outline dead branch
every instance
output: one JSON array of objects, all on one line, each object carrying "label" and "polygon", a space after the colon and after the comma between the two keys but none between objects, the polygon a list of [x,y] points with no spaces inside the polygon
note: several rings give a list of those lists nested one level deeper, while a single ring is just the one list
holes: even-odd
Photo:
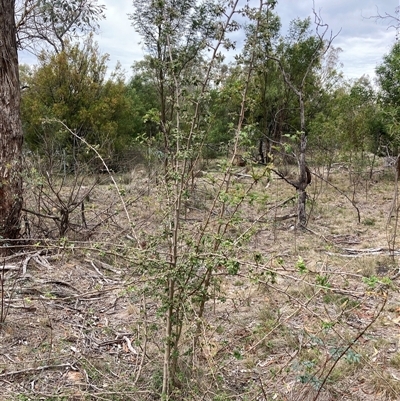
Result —
[{"label": "dead branch", "polygon": [[333,188],[347,199],[357,211],[358,223],[362,222],[361,221],[361,218],[360,211],[355,202],[351,199],[341,190],[336,186],[330,182],[320,175],[314,172],[312,172],[312,174],[326,183]]},{"label": "dead branch", "polygon": [[[365,17],[363,16],[364,19],[370,19],[375,20],[375,22],[382,20],[385,20],[389,22],[389,24],[386,29],[393,28],[397,30],[399,27],[400,22],[400,18],[397,16],[384,11],[384,15],[379,12],[378,6],[376,6],[376,15]],[[396,7],[395,13],[396,11],[396,14],[399,10],[399,7]]]},{"label": "dead branch", "polygon": [[385,254],[396,255],[396,256],[400,255],[400,250],[398,250],[394,251],[387,248],[379,248],[359,249],[347,248],[343,248],[344,253],[327,252],[325,253],[331,256],[337,256],[350,258],[354,258],[366,256],[373,256]]},{"label": "dead branch", "polygon": [[66,363],[64,364],[48,365],[42,366],[35,368],[30,368],[14,371],[4,373],[0,374],[0,379],[3,378],[16,375],[29,373],[36,372],[41,372],[45,370],[61,369],[65,368],[69,368],[73,370],[78,370],[70,363]]},{"label": "dead branch", "polygon": [[133,347],[131,342],[129,338],[127,336],[123,336],[122,340],[127,344],[127,347],[129,350],[133,355],[137,355],[138,353]]},{"label": "dead branch", "polygon": [[123,208],[128,222],[130,226],[133,237],[135,238],[138,245],[140,244],[133,222],[127,209],[127,205],[125,201],[122,196],[120,189],[112,173],[104,159],[100,154],[97,149],[80,136],[63,122],[60,120],[55,119],[51,120],[51,119],[47,121],[59,123],[61,125],[70,133],[77,139],[83,143],[91,150],[92,150],[101,161],[111,180],[117,192]]},{"label": "dead branch", "polygon": [[297,191],[298,187],[298,183],[287,179],[280,171],[272,168],[270,170],[273,172],[290,185],[294,187]]}]

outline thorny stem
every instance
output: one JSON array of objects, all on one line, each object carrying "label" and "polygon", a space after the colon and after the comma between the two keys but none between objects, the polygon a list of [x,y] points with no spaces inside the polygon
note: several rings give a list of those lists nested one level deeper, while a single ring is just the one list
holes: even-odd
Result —
[{"label": "thorny stem", "polygon": [[[169,229],[171,233],[169,261],[172,269],[176,269],[178,262],[178,247],[180,228],[180,221],[182,210],[182,197],[189,181],[189,173],[186,179],[184,174],[188,173],[188,159],[184,158],[181,167],[177,158],[183,148],[190,150],[200,114],[200,101],[195,102],[195,108],[188,136],[185,143],[182,143],[180,139],[180,114],[179,109],[180,95],[180,87],[176,74],[172,73],[175,87],[176,117],[176,124],[177,134],[175,156],[170,158],[175,175],[173,209],[172,218]],[[178,353],[174,352],[173,358],[171,361],[171,354],[173,349],[177,350],[178,344],[182,329],[182,323],[178,316],[181,312],[181,308],[178,304],[176,297],[176,277],[169,277],[167,286],[168,288],[168,307],[166,315],[166,325],[165,329],[166,341],[164,353],[162,393],[168,400],[171,383],[176,372]],[[201,96],[207,91],[207,84],[211,77],[211,72],[217,57],[218,51],[223,41],[226,30],[236,10],[238,0],[236,0],[231,9],[231,13],[227,16],[223,31],[217,41],[210,62],[208,66],[203,84],[201,88]],[[209,286],[211,277],[211,271],[207,271],[204,282],[205,289]],[[167,37],[170,61],[173,62],[173,56],[171,51],[170,40],[169,36]],[[168,179],[167,174],[166,170],[166,179]],[[178,323],[174,323],[175,319]],[[167,164],[165,168],[167,171]]]},{"label": "thorny stem", "polygon": [[[231,181],[232,173],[232,168],[238,149],[240,137],[240,133],[245,116],[245,107],[247,100],[247,93],[253,68],[256,50],[253,48],[249,64],[245,85],[242,96],[241,109],[237,126],[235,139],[233,156],[228,169],[222,182],[217,195],[215,196],[213,204],[199,239],[199,245],[204,233],[207,225],[210,220],[212,212],[219,198],[219,194],[222,192],[223,188],[228,189]],[[207,295],[203,295],[201,299],[198,314],[198,319],[196,333],[196,339],[195,344],[197,343],[200,332],[200,327],[205,308],[205,305],[207,301]],[[218,226],[216,238],[214,243],[213,250],[215,252],[219,249],[220,243],[220,236],[224,234],[228,228],[230,222],[222,223]],[[214,266],[209,266],[206,271],[203,283],[203,288],[207,289],[210,285],[212,277]],[[219,216],[221,220],[225,213],[225,203],[223,203]],[[258,34],[260,22],[258,18],[254,35]],[[264,5],[263,1],[261,0],[259,4],[259,8],[258,12],[261,13]],[[235,208],[236,212],[240,204],[240,202]]]}]

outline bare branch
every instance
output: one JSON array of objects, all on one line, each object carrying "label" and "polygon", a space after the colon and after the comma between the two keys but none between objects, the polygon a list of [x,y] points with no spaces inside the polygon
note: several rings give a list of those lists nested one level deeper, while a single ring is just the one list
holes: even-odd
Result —
[{"label": "bare branch", "polygon": [[376,15],[374,15],[366,17],[363,16],[364,19],[370,19],[375,21],[376,22],[381,21],[383,20],[388,21],[389,25],[388,24],[387,29],[391,28],[398,29],[400,25],[400,16],[399,18],[400,6],[396,7],[395,11],[395,15],[387,13],[386,11],[383,15],[379,11],[378,6],[376,6]]},{"label": "bare branch", "polygon": [[98,21],[104,18],[104,14],[105,6],[97,4],[97,0],[81,0],[67,4],[66,2],[58,1],[17,0],[15,10],[15,21],[18,47],[26,50],[34,54],[38,54],[42,50],[50,46],[54,51],[59,52],[63,50],[67,41],[84,36],[91,32],[95,32],[99,29]]}]

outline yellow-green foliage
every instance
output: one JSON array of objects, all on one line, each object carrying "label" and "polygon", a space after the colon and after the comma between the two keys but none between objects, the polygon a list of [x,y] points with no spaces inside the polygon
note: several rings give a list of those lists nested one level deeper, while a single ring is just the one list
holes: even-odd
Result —
[{"label": "yellow-green foliage", "polygon": [[49,124],[46,120],[58,120],[62,121],[79,136],[84,137],[93,145],[101,146],[102,151],[108,155],[118,144],[118,140],[128,133],[128,126],[127,122],[132,109],[129,99],[126,95],[126,90],[122,74],[117,69],[110,79],[106,79],[108,55],[101,55],[96,45],[90,36],[82,46],[76,45],[67,45],[64,51],[57,54],[53,53],[43,53],[39,58],[39,65],[30,69],[24,67],[21,72],[25,88],[22,94],[22,116],[25,138],[29,147],[43,152],[44,144],[51,145],[53,149],[68,149],[73,141],[70,133],[55,122]]}]

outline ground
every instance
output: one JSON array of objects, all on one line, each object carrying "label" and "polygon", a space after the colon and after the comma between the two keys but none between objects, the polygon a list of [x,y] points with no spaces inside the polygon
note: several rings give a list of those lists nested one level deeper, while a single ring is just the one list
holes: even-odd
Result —
[{"label": "ground", "polygon": [[[294,188],[273,174],[254,181],[254,169],[237,168],[232,177],[235,194],[251,186],[250,201],[240,205],[240,218],[229,225],[226,235],[236,246],[228,249],[234,254],[235,265],[217,266],[214,272],[214,282],[204,315],[197,321],[190,308],[185,309],[179,374],[172,399],[194,400],[400,400],[400,361],[399,338],[400,312],[397,236],[397,191],[394,172],[377,164],[372,171],[356,171],[343,162],[332,167],[331,172],[312,166],[313,180],[308,189],[308,225],[305,231],[296,229],[296,201]],[[161,308],[162,264],[146,269],[163,252],[160,227],[165,219],[165,201],[162,197],[158,177],[138,167],[131,174],[115,175],[118,192],[112,181],[102,176],[93,188],[85,182],[74,185],[69,182],[48,193],[62,198],[74,193],[68,228],[60,240],[57,234],[62,220],[28,213],[25,245],[2,261],[0,374],[1,400],[159,400],[162,379],[165,314]],[[204,173],[198,175],[186,202],[182,225],[189,232],[197,233],[209,211],[222,176],[218,166],[204,166]],[[47,195],[32,184],[26,209],[32,211],[41,198],[43,215],[62,216],[63,207],[55,200],[46,204]],[[194,322],[201,332],[198,343],[192,343]],[[232,215],[237,211],[233,202],[226,206]]]}]

